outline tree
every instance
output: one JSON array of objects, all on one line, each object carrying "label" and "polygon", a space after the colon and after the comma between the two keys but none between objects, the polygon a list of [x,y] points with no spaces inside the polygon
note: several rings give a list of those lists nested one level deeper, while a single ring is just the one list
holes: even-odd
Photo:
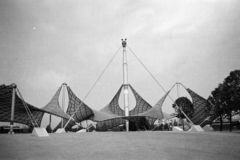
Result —
[{"label": "tree", "polygon": [[240,75],[240,70],[236,70],[229,73],[231,74],[227,77],[225,79],[223,83],[224,87],[224,91],[223,89],[224,94],[223,101],[226,105],[225,111],[228,116],[228,118],[230,122],[230,132],[232,129],[232,125],[231,127],[232,119],[232,113],[236,112],[236,111],[240,110]]},{"label": "tree", "polygon": [[224,107],[227,107],[225,106],[224,106],[220,100],[221,100],[221,91],[222,93],[221,88],[222,88],[220,84],[219,85],[217,89],[216,87],[214,91],[212,91],[211,96],[209,96],[208,100],[212,106],[212,107],[210,111],[210,107],[208,111],[209,111],[209,114],[211,110],[212,111],[212,114],[210,114],[211,118],[211,120],[216,120],[214,119],[219,118],[220,122],[220,131],[222,131],[223,117],[225,113],[224,112]]},{"label": "tree", "polygon": [[[176,117],[178,117],[181,121],[183,120],[182,119],[186,118],[184,114],[181,111],[181,110],[186,114],[188,118],[192,118],[194,111],[193,105],[191,101],[186,97],[179,97],[172,106],[174,109],[176,113]],[[183,126],[183,130],[184,128],[184,123],[182,122]]]},{"label": "tree", "polygon": [[221,125],[220,131],[221,129],[222,131],[222,117],[226,115],[230,122],[230,131],[232,131],[232,115],[234,112],[238,112],[240,109],[240,70],[236,70],[231,72],[230,72],[229,76],[224,79],[223,83],[220,83],[217,88],[215,88],[214,92],[213,90],[210,97],[209,98],[212,103],[214,107],[215,115],[215,117],[218,116],[220,117]]}]

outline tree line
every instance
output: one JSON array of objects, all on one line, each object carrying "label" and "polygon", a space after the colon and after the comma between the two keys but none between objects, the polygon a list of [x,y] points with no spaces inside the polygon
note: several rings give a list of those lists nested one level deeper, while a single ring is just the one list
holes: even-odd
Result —
[{"label": "tree line", "polygon": [[[212,123],[215,120],[220,121],[220,131],[222,131],[223,121],[225,119],[227,119],[230,123],[230,131],[232,131],[232,117],[235,115],[240,113],[240,70],[236,70],[230,72],[229,76],[226,77],[223,82],[218,85],[211,93],[211,94],[207,99],[209,103],[206,107],[205,110],[209,116],[208,120],[211,121],[208,123]],[[191,118],[194,112],[193,106],[190,100],[187,99],[187,97],[179,97],[175,102],[172,107],[174,108],[176,112],[176,116],[181,119],[182,119],[186,118],[184,114],[180,112],[182,111],[190,118]],[[176,108],[176,104],[182,109],[180,110],[177,106]]]},{"label": "tree line", "polygon": [[209,108],[208,106],[207,110],[210,114],[211,120],[219,119],[220,123],[221,123],[220,128],[221,132],[222,130],[223,119],[228,119],[230,123],[230,131],[232,131],[232,116],[238,114],[239,114],[240,108],[240,70],[236,70],[230,72],[229,76],[226,77],[223,82],[218,85],[218,87],[213,90],[208,98],[208,100],[210,103]]}]

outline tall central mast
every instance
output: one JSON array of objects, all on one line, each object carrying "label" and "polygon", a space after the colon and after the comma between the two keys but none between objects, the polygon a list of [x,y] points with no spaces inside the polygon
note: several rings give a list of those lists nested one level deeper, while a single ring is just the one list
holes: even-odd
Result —
[{"label": "tall central mast", "polygon": [[[129,116],[129,99],[128,84],[128,77],[127,62],[126,47],[126,43],[127,45],[126,40],[128,39],[123,40],[122,38],[123,55],[123,82],[124,88],[123,86],[124,92],[123,91],[124,99],[124,106],[125,116]],[[126,120],[126,130],[128,133],[129,129],[129,122],[130,121]]]}]

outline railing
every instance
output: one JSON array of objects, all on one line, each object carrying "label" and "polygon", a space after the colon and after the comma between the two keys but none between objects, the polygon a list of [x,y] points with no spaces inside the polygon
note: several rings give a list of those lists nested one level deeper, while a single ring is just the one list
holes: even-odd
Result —
[{"label": "railing", "polygon": [[[231,123],[232,128],[232,132],[233,131],[239,130],[240,132],[240,122],[236,121],[235,121]],[[227,131],[228,130],[229,132],[230,128],[230,122],[222,122],[222,129],[223,131]],[[220,122],[216,122],[212,124],[213,129],[216,131],[220,131],[221,123]]]}]

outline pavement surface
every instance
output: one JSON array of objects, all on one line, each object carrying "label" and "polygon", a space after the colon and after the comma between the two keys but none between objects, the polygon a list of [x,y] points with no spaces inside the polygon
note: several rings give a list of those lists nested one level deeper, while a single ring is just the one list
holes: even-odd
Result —
[{"label": "pavement surface", "polygon": [[69,159],[67,160],[76,159],[95,159],[99,160],[114,159],[129,160],[133,159],[142,160],[154,159],[185,160],[187,159],[192,160],[212,159],[223,160],[240,159],[240,133],[204,132],[178,132],[156,131],[154,132],[150,131],[148,132],[102,132],[80,133],[72,133],[52,134],[48,137],[38,137],[31,134],[16,134],[12,135],[4,134],[0,134],[0,159],[19,159],[23,160],[30,159],[37,160],[60,159]]}]

